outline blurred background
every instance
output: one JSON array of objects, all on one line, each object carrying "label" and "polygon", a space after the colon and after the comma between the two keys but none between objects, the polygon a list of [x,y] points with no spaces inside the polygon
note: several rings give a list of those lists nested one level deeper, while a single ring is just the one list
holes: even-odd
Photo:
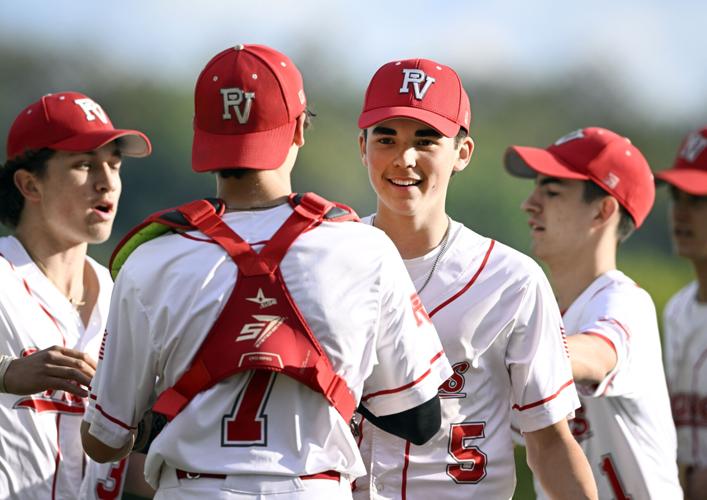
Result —
[{"label": "blurred background", "polygon": [[[72,89],[90,95],[106,109],[117,127],[141,129],[152,139],[155,153],[148,159],[126,159],[122,170],[124,190],[111,241],[91,248],[89,253],[105,264],[118,239],[150,212],[214,193],[215,181],[209,174],[195,175],[190,170],[192,91],[197,75],[208,60],[220,50],[239,43],[266,43],[291,56],[303,73],[310,106],[317,115],[296,168],[294,190],[315,192],[351,205],[363,216],[375,210],[375,200],[358,156],[356,122],[367,82],[380,65],[394,59],[426,57],[451,66],[459,72],[471,99],[473,117],[471,133],[477,146],[470,166],[452,181],[448,203],[449,214],[475,230],[527,253],[530,241],[525,217],[518,208],[531,189],[531,182],[512,178],[504,172],[500,159],[509,144],[546,146],[569,131],[591,125],[607,127],[629,137],[657,171],[670,166],[683,135],[707,122],[707,39],[704,35],[707,2],[640,0],[559,3],[545,0],[492,2],[445,0],[437,2],[405,1],[317,2],[312,0],[286,1],[167,0],[106,2],[26,0],[0,3],[0,134],[4,139],[17,112],[46,93]],[[620,251],[620,266],[653,295],[660,313],[668,297],[690,279],[690,267],[672,256],[667,225],[668,195],[661,188],[652,215]],[[533,498],[531,483],[519,452],[519,484],[515,499]]]}]

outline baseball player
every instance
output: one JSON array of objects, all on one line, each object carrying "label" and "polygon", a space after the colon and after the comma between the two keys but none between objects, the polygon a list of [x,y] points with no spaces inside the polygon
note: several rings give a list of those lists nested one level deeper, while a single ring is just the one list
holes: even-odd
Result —
[{"label": "baseball player", "polygon": [[617,247],[642,223],[653,205],[655,189],[650,168],[640,151],[625,138],[607,129],[590,127],[567,134],[546,149],[514,146],[507,150],[504,159],[505,167],[511,175],[535,179],[535,187],[521,207],[529,216],[533,253],[547,265],[564,321],[574,378],[578,386],[582,408],[572,423],[573,433],[589,460],[601,499],[676,499],[682,496],[675,463],[676,440],[661,358],[661,350],[655,310],[651,297],[632,280],[616,268]]},{"label": "baseball player", "polygon": [[707,128],[689,133],[682,143],[672,168],[664,170],[656,175],[658,182],[669,184],[672,201],[670,210],[673,242],[678,255],[692,262],[696,279],[673,296],[665,308],[663,322],[666,372],[678,442],[678,462],[686,498],[691,499],[703,498],[707,489],[707,393],[707,270]]},{"label": "baseball player", "polygon": [[[435,331],[395,249],[383,233],[357,221],[351,210],[312,194],[294,195],[291,191],[291,171],[303,142],[307,111],[301,75],[289,57],[262,45],[237,45],[218,54],[206,65],[196,84],[192,166],[196,172],[216,172],[219,200],[194,202],[149,219],[114,255],[113,264],[119,266],[103,358],[99,364],[83,429],[84,449],[99,461],[121,457],[132,445],[135,427],[151,405],[151,392],[159,394],[152,413],[171,419],[150,446],[146,462],[147,481],[158,489],[155,498],[280,498],[311,499],[351,498],[350,481],[366,472],[348,423],[359,401],[380,426],[417,442],[426,442],[440,427],[440,411],[437,387],[453,373]],[[126,258],[136,239],[169,226],[183,229],[143,243]]]},{"label": "baseball player", "polygon": [[140,131],[115,129],[101,106],[85,95],[75,92],[63,92],[43,97],[20,112],[10,128],[7,140],[7,161],[0,169],[0,221],[14,232],[11,236],[0,238],[0,410],[0,498],[59,499],[120,498],[127,461],[102,465],[86,459],[80,444],[80,421],[86,407],[87,386],[91,382],[108,313],[112,281],[106,269],[86,255],[87,244],[104,242],[110,234],[121,191],[120,172],[121,156],[147,156],[151,150],[150,142]]},{"label": "baseball player", "polygon": [[364,417],[360,425],[360,448],[370,475],[355,482],[355,498],[427,499],[432,498],[511,498],[515,487],[514,459],[510,428],[511,413],[516,414],[530,444],[529,463],[556,495],[566,498],[595,498],[595,488],[587,462],[571,435],[567,421],[578,405],[558,310],[549,285],[541,270],[531,259],[450,219],[444,209],[450,177],[467,167],[474,145],[468,134],[470,123],[470,102],[457,74],[449,67],[427,59],[411,59],[386,63],[375,74],[369,84],[358,124],[362,130],[359,141],[362,160],[378,198],[377,212],[366,220],[387,233],[399,249],[419,294],[437,329],[454,372],[438,389],[442,407],[442,427],[428,443],[419,445],[379,431]]}]

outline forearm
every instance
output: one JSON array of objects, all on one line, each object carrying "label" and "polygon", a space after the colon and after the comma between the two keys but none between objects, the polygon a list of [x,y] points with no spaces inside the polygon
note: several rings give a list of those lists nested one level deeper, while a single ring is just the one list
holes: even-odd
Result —
[{"label": "forearm", "polygon": [[83,448],[87,455],[97,462],[104,463],[118,461],[128,455],[132,449],[135,437],[134,432],[130,433],[126,442],[120,448],[114,448],[107,445],[89,433],[90,424],[84,420],[81,424],[81,436]]},{"label": "forearm", "polygon": [[557,499],[596,499],[598,494],[591,469],[585,456],[580,447],[570,433],[565,420],[555,425],[542,430],[525,434],[528,464],[550,498]]}]

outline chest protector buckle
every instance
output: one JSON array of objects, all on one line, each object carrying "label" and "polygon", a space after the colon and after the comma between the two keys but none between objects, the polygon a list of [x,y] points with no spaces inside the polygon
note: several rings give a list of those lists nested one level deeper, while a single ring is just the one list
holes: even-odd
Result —
[{"label": "chest protector buckle", "polygon": [[238,267],[236,284],[225,306],[203,342],[190,367],[173,386],[160,394],[152,410],[165,415],[170,421],[198,394],[233,374],[248,370],[269,370],[287,375],[322,394],[348,423],[356,407],[355,399],[344,379],[335,373],[329,360],[289,293],[280,271],[279,264],[294,241],[302,233],[317,226],[324,220],[337,221],[358,220],[356,214],[347,207],[330,202],[313,193],[290,196],[293,212],[258,254],[220,218],[223,208],[212,201],[200,200],[183,205],[176,209],[179,215],[157,214],[143,223],[157,223],[181,230],[196,228],[225,250]]}]

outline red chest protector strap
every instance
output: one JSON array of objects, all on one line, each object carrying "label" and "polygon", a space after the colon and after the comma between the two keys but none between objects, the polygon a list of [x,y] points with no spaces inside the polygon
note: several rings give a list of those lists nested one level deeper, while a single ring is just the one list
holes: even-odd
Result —
[{"label": "red chest protector strap", "polygon": [[[191,366],[172,387],[161,394],[152,410],[163,414],[170,420],[180,412],[194,396],[233,374],[246,370],[263,369],[284,373],[322,394],[348,423],[357,405],[344,379],[335,373],[328,358],[291,297],[280,272],[279,264],[296,238],[305,231],[319,224],[336,205],[312,193],[306,193],[294,206],[294,211],[258,254],[224,222],[211,203],[201,200],[184,205],[177,209],[193,227],[197,228],[224,249],[238,266],[238,276],[234,289],[225,306],[194,358]],[[357,220],[355,214],[344,212],[345,216],[330,220]]]}]

